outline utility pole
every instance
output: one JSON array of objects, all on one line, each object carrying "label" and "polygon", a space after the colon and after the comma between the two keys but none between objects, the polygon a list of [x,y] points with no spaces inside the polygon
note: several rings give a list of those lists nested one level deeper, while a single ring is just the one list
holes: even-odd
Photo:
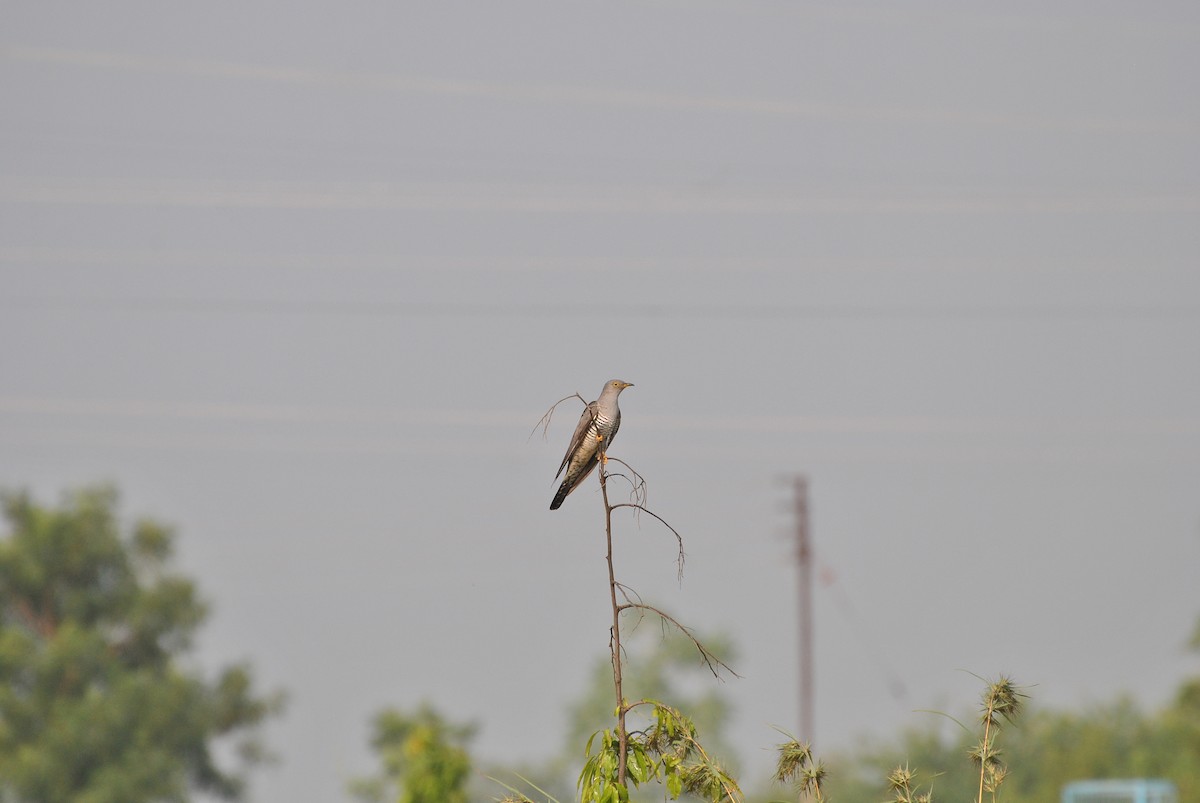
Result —
[{"label": "utility pole", "polygon": [[797,548],[799,611],[799,740],[813,744],[815,735],[814,730],[813,625],[812,586],[812,553],[810,543],[808,493],[808,481],[804,475],[796,475],[794,482]]}]

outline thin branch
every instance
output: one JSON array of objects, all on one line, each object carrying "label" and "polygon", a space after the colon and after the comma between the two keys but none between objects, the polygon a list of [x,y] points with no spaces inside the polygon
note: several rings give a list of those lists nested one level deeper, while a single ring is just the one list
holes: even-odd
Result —
[{"label": "thin branch", "polygon": [[527,439],[527,443],[540,427],[543,433],[543,438],[546,438],[553,414],[559,404],[572,398],[578,398],[586,408],[587,403],[580,394],[577,392],[555,402],[541,418],[535,426]]},{"label": "thin branch", "polygon": [[613,559],[612,510],[608,497],[606,480],[607,475],[602,466],[599,477],[605,513],[606,542],[607,548],[606,556],[612,611],[612,623],[610,631],[610,647],[614,678],[614,687],[617,709],[618,765],[617,782],[623,789],[627,782],[628,734],[626,723],[626,704],[623,694],[622,649],[620,634],[620,608],[617,601],[617,589],[618,585],[615,575]]},{"label": "thin branch", "polygon": [[639,602],[643,601],[641,595],[633,589],[619,582],[616,583],[617,588],[621,593],[623,597],[627,602],[632,603],[635,601]]},{"label": "thin branch", "polygon": [[[618,605],[616,610],[618,614],[627,608],[635,606],[633,597],[636,597],[638,602],[642,601],[640,595],[632,589],[619,582],[615,582],[615,587],[620,593],[626,604]],[[624,644],[621,645],[621,654],[624,659],[628,659],[628,651]],[[641,621],[640,618],[632,624],[632,630],[635,632]]]},{"label": "thin branch", "polygon": [[632,711],[639,707],[647,705],[655,706],[660,704],[658,701],[644,698],[628,704],[626,707],[627,711]]},{"label": "thin branch", "polygon": [[678,545],[677,572],[677,579],[681,580],[686,556],[685,556],[682,537],[679,532],[662,517],[640,504],[630,503],[619,503],[610,507],[608,511],[624,508],[631,508],[637,511],[643,512],[659,521],[662,524],[676,537]]},{"label": "thin branch", "polygon": [[629,482],[631,487],[630,494],[630,500],[634,503],[643,505],[647,503],[647,493],[648,487],[644,477],[629,464],[621,459],[609,457],[609,461],[618,463],[628,469],[632,477],[627,476],[622,473],[609,474],[612,476],[618,476]]},{"label": "thin branch", "polygon": [[719,674],[719,669],[723,669],[735,677],[741,677],[713,653],[695,636],[693,631],[669,614],[654,606],[639,602],[629,602],[619,606],[619,611],[631,610],[648,611],[658,616],[663,621],[672,625],[688,638],[698,650],[710,672],[719,680],[724,680]]}]

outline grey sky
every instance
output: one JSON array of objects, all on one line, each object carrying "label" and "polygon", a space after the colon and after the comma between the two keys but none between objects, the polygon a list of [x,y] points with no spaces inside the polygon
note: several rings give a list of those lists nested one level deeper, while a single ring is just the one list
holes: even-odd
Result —
[{"label": "grey sky", "polygon": [[818,746],[923,721],[912,709],[970,704],[979,684],[961,669],[1034,683],[1037,704],[1078,705],[1128,691],[1156,705],[1195,664],[1180,649],[1200,606],[1200,154],[1197,94],[1200,12],[1193,4],[1021,3],[987,10],[936,2],[878,6],[771,2],[356,3],[0,5],[0,485],[30,487],[48,502],[66,488],[103,479],[119,484],[126,514],[155,516],[178,525],[182,568],[199,581],[216,609],[196,657],[205,666],[247,658],[264,686],[290,689],[290,711],[269,733],[285,762],[254,782],[255,801],[342,800],[344,778],[373,767],[365,742],[371,712],[428,698],[455,718],[480,720],[479,755],[496,760],[532,759],[558,748],[565,704],[607,644],[600,504],[591,481],[551,515],[552,478],[578,411],[556,417],[547,442],[526,437],[548,404],[575,390],[591,400],[611,376],[630,380],[616,453],[646,475],[652,507],[685,534],[689,558],[682,586],[675,583],[673,542],[647,520],[621,524],[625,580],[688,623],[731,632],[740,647],[736,734],[749,774],[764,774],[775,725],[795,725],[795,650],[784,475],[808,473],[823,585],[817,593]]}]

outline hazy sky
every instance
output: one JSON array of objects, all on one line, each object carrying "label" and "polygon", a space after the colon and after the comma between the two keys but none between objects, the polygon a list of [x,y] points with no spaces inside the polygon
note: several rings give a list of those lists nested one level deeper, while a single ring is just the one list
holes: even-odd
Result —
[{"label": "hazy sky", "polygon": [[786,475],[808,473],[822,585],[817,594],[817,746],[831,748],[926,720],[913,709],[973,705],[982,675],[1011,672],[1042,705],[1075,706],[1129,692],[1155,706],[1198,664],[1181,649],[1200,607],[1200,8],[1193,3],[866,4],[782,2],[103,3],[60,6],[0,1],[0,486],[29,488],[49,504],[65,489],[106,479],[119,485],[127,516],[150,515],[178,526],[181,570],[196,578],[215,609],[195,658],[205,668],[248,659],[263,688],[287,687],[291,706],[267,734],[284,763],[255,777],[254,801],[345,800],[344,779],[375,766],[366,744],[371,713],[428,699],[454,718],[480,721],[477,754],[492,761],[534,760],[561,746],[564,709],[608,644],[602,516],[594,479],[553,514],[546,509],[577,408],[556,417],[547,441],[528,435],[547,406],[575,390],[591,400],[609,377],[631,381],[615,451],[648,479],[651,506],[684,534],[689,562],[676,584],[673,540],[649,520],[620,519],[618,572],[645,597],[692,625],[729,632],[741,649],[730,694],[748,779],[765,774],[776,724],[795,727],[796,639]]}]

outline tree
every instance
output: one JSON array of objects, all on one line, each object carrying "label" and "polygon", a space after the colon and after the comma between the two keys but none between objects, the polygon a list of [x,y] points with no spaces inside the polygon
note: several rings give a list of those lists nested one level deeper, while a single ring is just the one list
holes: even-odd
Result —
[{"label": "tree", "polygon": [[118,495],[110,488],[93,488],[67,495],[60,509],[41,508],[23,493],[1,495],[9,531],[0,542],[0,801],[72,800],[81,803],[137,803],[141,801],[188,801],[196,790],[237,800],[245,787],[243,773],[219,767],[212,753],[216,739],[235,736],[241,771],[267,758],[253,727],[281,708],[281,696],[255,696],[248,666],[227,667],[211,682],[180,664],[207,612],[192,582],[169,571],[173,535],[167,527],[149,520],[137,521],[128,535],[122,534],[115,512]]},{"label": "tree", "polygon": [[352,781],[350,790],[363,800],[381,803],[388,800],[403,803],[467,803],[466,786],[470,776],[471,762],[466,746],[475,733],[474,725],[453,725],[428,704],[423,704],[412,714],[392,708],[383,710],[374,718],[371,744],[382,758],[384,769],[382,776]]}]

